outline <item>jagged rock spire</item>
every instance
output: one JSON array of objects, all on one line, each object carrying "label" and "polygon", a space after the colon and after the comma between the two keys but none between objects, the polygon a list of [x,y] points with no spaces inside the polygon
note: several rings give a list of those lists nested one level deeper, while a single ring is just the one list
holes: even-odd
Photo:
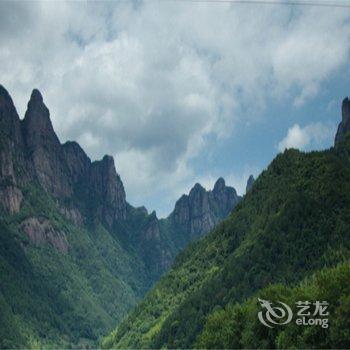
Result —
[{"label": "jagged rock spire", "polygon": [[11,97],[6,89],[0,84],[0,106],[2,107],[6,105],[10,105],[13,106],[13,102]]},{"label": "jagged rock spire", "polygon": [[247,181],[246,189],[246,193],[249,192],[253,185],[255,181],[255,180],[253,175],[250,175]]},{"label": "jagged rock spire", "polygon": [[232,210],[239,200],[239,196],[238,196],[236,191],[233,187],[227,186],[226,187],[225,181],[221,176],[216,182],[212,191],[212,197],[216,203],[216,204],[220,209],[220,211],[222,215],[222,217],[226,217]]},{"label": "jagged rock spire", "polygon": [[343,100],[342,105],[342,120],[339,125],[338,128],[335,138],[335,146],[344,140],[345,136],[349,131],[350,133],[350,102],[348,97],[347,97]]},{"label": "jagged rock spire", "polygon": [[225,181],[221,176],[216,182],[213,189],[213,193],[218,193],[225,189],[226,186]]},{"label": "jagged rock spire", "polygon": [[39,90],[37,89],[33,89],[30,100],[31,103],[43,103],[43,98]]},{"label": "jagged rock spire", "polygon": [[103,201],[102,210],[102,215],[105,222],[111,227],[116,220],[126,218],[126,204],[124,187],[119,175],[116,171],[113,156],[105,155],[102,160],[93,162],[91,168],[91,172],[90,179],[91,185],[101,197]]},{"label": "jagged rock spire", "polygon": [[220,177],[216,182],[212,191],[207,191],[198,183],[190,190],[189,195],[183,195],[176,203],[174,211],[170,214],[170,218],[175,226],[179,228],[184,232],[191,237],[199,236],[210,231],[217,223],[228,215],[239,201],[241,198],[233,187],[226,186],[224,179]]},{"label": "jagged rock spire", "polygon": [[61,145],[51,123],[49,110],[44,103],[43,98],[39,90],[35,89],[32,92],[30,99],[28,103],[27,108],[23,122],[23,126],[24,134],[27,144],[30,149],[36,148],[41,145],[50,143],[52,147],[53,146],[57,148]]},{"label": "jagged rock spire", "polygon": [[[0,84],[0,182],[2,182],[2,186],[0,186],[0,202],[6,211],[12,214],[19,211],[23,197],[22,193],[17,186],[18,182],[18,169],[16,169],[14,160],[15,158],[20,165],[24,163],[23,158],[21,155],[22,145],[23,147],[22,136],[20,126],[20,120],[11,97],[5,88]],[[7,180],[3,182],[4,178]]]},{"label": "jagged rock spire", "polygon": [[7,90],[0,84],[0,115],[1,131],[2,133],[1,137],[11,137],[12,141],[17,141],[20,136],[20,120],[13,102],[11,97]]}]

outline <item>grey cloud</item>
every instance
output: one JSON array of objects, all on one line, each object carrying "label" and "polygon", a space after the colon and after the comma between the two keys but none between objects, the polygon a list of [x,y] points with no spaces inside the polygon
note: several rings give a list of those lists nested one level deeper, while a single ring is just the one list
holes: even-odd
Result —
[{"label": "grey cloud", "polygon": [[[250,112],[243,117],[256,114],[263,108],[268,94],[278,97],[293,94],[297,106],[318,93],[319,86],[329,74],[346,63],[349,55],[350,32],[349,15],[343,11],[305,8],[294,12],[289,7],[259,6],[260,7],[170,2],[59,2],[26,2],[0,3],[0,67],[1,81],[13,95],[22,115],[32,87],[41,89],[52,116],[54,125],[62,141],[69,139],[79,139],[93,159],[105,153],[120,155],[119,170],[127,178],[127,192],[136,198],[138,189],[157,185],[163,189],[168,186],[177,191],[191,181],[191,159],[205,148],[205,136],[212,135],[219,137],[230,135],[243,108]],[[143,171],[142,177],[135,168],[136,162]]]}]

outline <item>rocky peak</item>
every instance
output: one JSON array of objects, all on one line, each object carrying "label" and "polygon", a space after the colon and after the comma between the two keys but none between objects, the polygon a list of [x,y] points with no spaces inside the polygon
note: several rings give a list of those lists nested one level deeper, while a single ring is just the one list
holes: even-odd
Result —
[{"label": "rocky peak", "polygon": [[3,86],[3,85],[0,84],[0,97],[6,96],[4,97],[9,97],[11,98],[8,92]]},{"label": "rocky peak", "polygon": [[0,84],[0,107],[1,109],[8,108],[14,108],[14,105],[11,97],[6,89]]},{"label": "rocky peak", "polygon": [[175,206],[174,210],[171,215],[173,218],[175,224],[177,225],[184,226],[188,225],[188,224],[190,220],[190,215],[189,200],[188,195],[183,194],[180,198],[175,204]]},{"label": "rocky peak", "polygon": [[204,186],[203,188],[202,185],[198,183],[196,183],[192,188],[189,193],[190,197],[196,195],[196,194],[205,192]]},{"label": "rocky peak", "polygon": [[116,190],[116,183],[120,182],[120,178],[116,171],[113,156],[105,155],[102,160],[96,161],[92,163],[93,171],[92,175],[97,181],[93,183],[95,184],[100,193],[104,193],[113,197],[112,193]]},{"label": "rocky peak", "polygon": [[224,191],[226,187],[225,181],[221,176],[216,182],[213,189],[213,193],[220,193]]},{"label": "rocky peak", "polygon": [[38,180],[44,189],[56,199],[62,213],[75,222],[82,222],[80,212],[89,212],[89,217],[96,213],[96,219],[111,228],[117,220],[126,218],[126,203],[124,187],[120,178],[116,171],[113,158],[105,155],[101,161],[92,162],[77,142],[68,142],[61,146],[50,119],[50,113],[39,90],[33,89],[23,121],[20,121],[11,98],[5,88],[0,85],[0,180],[6,179],[10,185],[0,193],[0,199],[10,212],[18,212],[22,199],[22,193],[17,189],[16,173],[13,161],[16,158],[21,169],[17,172],[27,177],[21,183],[29,182]]},{"label": "rocky peak", "polygon": [[208,192],[198,183],[196,183],[194,187],[190,190],[189,195],[189,199],[188,203],[190,212],[192,218],[201,216],[203,215],[209,211],[209,201]]},{"label": "rocky peak", "polygon": [[174,210],[170,216],[174,224],[179,227],[182,231],[187,233],[190,237],[198,236],[208,232],[222,219],[228,215],[239,201],[240,199],[233,187],[226,186],[224,178],[219,178],[216,182],[212,191],[206,191],[200,184],[196,183],[194,187],[190,190],[189,195],[183,195],[176,203]]},{"label": "rocky peak", "polygon": [[247,181],[246,189],[246,193],[250,191],[255,181],[254,176],[252,175],[250,175]]},{"label": "rocky peak", "polygon": [[86,154],[77,142],[67,141],[62,147],[68,167],[73,180],[75,182],[81,181],[87,178],[91,162],[90,158]]},{"label": "rocky peak", "polygon": [[124,186],[119,176],[116,171],[113,157],[105,155],[102,160],[93,162],[91,168],[91,176],[90,180],[92,186],[102,200],[102,215],[105,222],[111,227],[116,220],[126,218],[126,203]]},{"label": "rocky peak", "polygon": [[237,194],[236,190],[232,187],[226,186],[224,178],[219,178],[216,182],[214,186],[213,190],[211,194],[212,200],[215,204],[215,206],[219,208],[217,215],[222,218],[226,217],[232,210],[233,208],[238,202],[240,198]]},{"label": "rocky peak", "polygon": [[43,98],[39,90],[37,89],[33,89],[32,92],[31,97],[29,103],[38,104],[43,104]]},{"label": "rocky peak", "polygon": [[146,224],[144,227],[144,237],[146,240],[157,239],[159,238],[159,222],[155,211],[153,211],[149,216]]},{"label": "rocky peak", "polygon": [[148,211],[146,207],[145,206],[141,206],[135,209],[137,210],[137,211],[141,213],[145,216],[149,215],[148,214]]},{"label": "rocky peak", "polygon": [[188,230],[192,220],[195,217],[201,216],[202,212],[208,210],[208,195],[205,189],[197,182],[190,191],[188,195],[182,195],[180,199],[176,202],[174,210],[171,215],[173,218],[175,223],[180,225],[184,230]]},{"label": "rocky peak", "polygon": [[347,97],[343,100],[342,105],[342,120],[339,125],[338,128],[335,138],[335,145],[336,145],[344,140],[345,136],[349,131],[350,133],[350,101],[348,97]]},{"label": "rocky peak", "polygon": [[17,163],[21,164],[21,168],[26,168],[21,152],[23,149],[23,143],[19,116],[18,115],[11,97],[5,88],[0,85],[0,184],[0,202],[5,210],[12,214],[19,212],[23,196],[17,185],[23,179],[19,179],[19,167],[15,168],[14,159],[17,159]]},{"label": "rocky peak", "polygon": [[1,138],[7,137],[11,138],[11,142],[19,142],[21,137],[20,128],[20,120],[15,107],[13,103],[12,99],[7,90],[0,84],[0,132]]},{"label": "rocky peak", "polygon": [[57,147],[60,145],[59,141],[54,131],[50,118],[50,114],[48,109],[44,103],[43,98],[38,89],[34,89],[29,100],[23,123],[24,134],[29,147],[36,147],[42,144],[46,144],[49,142]]},{"label": "rocky peak", "polygon": [[72,192],[72,186],[71,179],[68,173],[66,163],[61,145],[57,136],[54,131],[50,118],[50,113],[44,102],[41,94],[38,90],[34,89],[30,98],[25,116],[22,122],[22,131],[26,148],[26,152],[31,159],[30,160],[37,178],[46,191],[53,195],[56,198],[63,198],[71,196]]},{"label": "rocky peak", "polygon": [[113,173],[116,173],[114,161],[113,157],[109,155],[105,155],[102,160],[102,163],[104,167],[109,170]]}]

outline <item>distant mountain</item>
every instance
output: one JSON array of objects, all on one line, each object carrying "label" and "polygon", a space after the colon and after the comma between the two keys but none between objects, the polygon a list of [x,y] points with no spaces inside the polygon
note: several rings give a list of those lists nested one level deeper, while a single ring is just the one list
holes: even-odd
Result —
[{"label": "distant mountain", "polygon": [[102,160],[92,162],[80,146],[75,142],[60,143],[51,123],[50,114],[39,91],[33,89],[24,119],[20,120],[12,100],[6,89],[0,86],[0,301],[0,348],[49,346],[60,347],[96,345],[99,337],[108,332],[171,265],[177,252],[193,240],[209,231],[233,209],[240,199],[234,189],[226,186],[223,179],[219,179],[213,190],[208,192],[198,184],[178,201],[172,214],[166,219],[159,220],[154,212],[149,215],[145,207],[135,208],[128,203],[122,181],[116,170],[113,157],[105,155]]},{"label": "distant mountain", "polygon": [[[338,130],[335,147],[324,151],[306,153],[291,149],[279,154],[251,186],[247,186],[247,194],[231,214],[208,235],[186,248],[177,258],[173,266],[130,314],[102,343],[103,348],[168,349],[209,348],[217,349],[226,348],[348,348],[350,343],[349,323],[350,303],[349,295],[350,227],[350,131],[348,127],[348,99],[343,102],[343,118]],[[298,326],[294,323],[268,328],[259,321],[258,312],[262,310],[259,306],[258,298],[274,302],[283,301],[292,305],[301,300],[312,302],[329,301],[329,329],[318,326]]]},{"label": "distant mountain", "polygon": [[241,199],[237,194],[235,189],[226,185],[223,178],[219,178],[215,184],[213,190],[207,191],[198,183],[191,189],[188,195],[183,195],[176,203],[173,211],[168,218],[160,222],[161,231],[170,232],[172,244],[178,251],[184,247],[191,241],[199,237],[213,229],[221,220],[228,216],[234,207],[238,204]]},{"label": "distant mountain", "polygon": [[226,186],[223,178],[219,178],[215,184],[213,190],[208,192],[198,183],[192,188],[188,195],[184,195],[176,202],[174,211],[173,211],[168,219],[175,226],[181,229],[185,232],[188,232],[191,237],[199,236],[209,231],[221,220],[227,216],[241,199],[237,194],[234,188]]},{"label": "distant mountain", "polygon": [[[136,250],[138,256],[142,258],[148,268],[151,272],[151,278],[156,279],[165,271],[170,267],[177,253],[192,241],[197,239],[208,232],[212,229],[231,212],[241,199],[237,194],[235,189],[226,185],[224,179],[219,178],[215,184],[213,190],[207,191],[198,183],[191,189],[188,195],[183,195],[176,203],[173,211],[166,219],[158,219],[154,211],[150,215],[144,216],[147,211],[145,208],[135,209],[130,208],[129,213],[134,213],[138,212],[138,214],[127,215],[126,221],[120,222],[120,226],[128,222],[130,226],[135,226],[135,222],[138,227],[134,227],[134,233],[132,237],[129,235],[123,239]],[[144,218],[141,221],[140,216]],[[137,224],[142,221],[141,225]]]}]

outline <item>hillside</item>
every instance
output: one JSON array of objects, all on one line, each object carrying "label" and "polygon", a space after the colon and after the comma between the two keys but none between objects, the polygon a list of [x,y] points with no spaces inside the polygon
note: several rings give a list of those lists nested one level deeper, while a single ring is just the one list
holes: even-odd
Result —
[{"label": "hillside", "polygon": [[[258,347],[304,347],[327,348],[350,343],[349,334],[341,320],[349,314],[348,300],[343,306],[339,306],[340,300],[334,295],[310,292],[310,297],[327,297],[336,304],[330,316],[330,331],[333,335],[324,339],[310,327],[297,345],[288,338],[296,331],[288,328],[281,336],[262,328],[255,329],[257,319],[250,323],[252,299],[246,300],[254,295],[260,297],[276,288],[291,298],[289,290],[317,271],[349,261],[350,255],[350,158],[349,111],[347,98],[343,104],[343,119],[336,138],[336,147],[320,152],[305,153],[292,149],[278,155],[256,181],[248,193],[238,205],[233,213],[207,236],[189,247],[179,255],[172,269],[163,277],[146,297],[112,333],[103,340],[103,348],[182,348],[205,347],[213,348]],[[345,282],[348,275],[348,265],[344,265],[347,274],[343,276],[341,267],[336,270],[341,276],[339,297],[348,297]],[[225,319],[238,312],[232,322],[237,322],[235,328],[225,324]],[[328,293],[334,279],[321,285]],[[321,272],[318,276],[333,275],[330,271]],[[315,334],[311,343],[307,333]],[[343,334],[337,341],[337,334]],[[276,283],[282,287],[273,287]],[[338,287],[336,279],[334,288]]]},{"label": "hillside", "polygon": [[74,140],[61,144],[53,128],[48,110],[39,91],[33,89],[24,118],[20,120],[10,94],[0,85],[0,310],[0,348],[49,346],[56,347],[97,346],[100,337],[112,329],[171,265],[177,252],[191,241],[206,233],[228,214],[240,200],[235,190],[225,185],[224,180],[220,178],[212,191],[207,191],[198,184],[178,201],[172,214],[166,219],[158,219],[155,212],[149,214],[145,207],[135,208],[127,202],[124,187],[111,156],[104,156],[102,160],[92,161]]},{"label": "hillside", "polygon": [[[278,284],[273,284],[261,290],[258,294],[241,304],[229,304],[223,309],[217,309],[209,317],[203,331],[195,344],[196,348],[216,349],[221,348],[281,348],[285,349],[296,348],[331,348],[344,349],[348,347],[350,336],[350,320],[349,316],[350,304],[350,265],[348,261],[333,268],[326,268],[319,271],[293,288]],[[293,306],[296,300],[306,300],[321,301],[326,300],[329,304],[327,311],[331,316],[332,324],[324,322],[324,326],[311,327],[301,327],[292,322],[278,328],[266,328],[257,318],[258,313],[261,309],[257,302],[257,297],[266,300],[278,300]]]}]

